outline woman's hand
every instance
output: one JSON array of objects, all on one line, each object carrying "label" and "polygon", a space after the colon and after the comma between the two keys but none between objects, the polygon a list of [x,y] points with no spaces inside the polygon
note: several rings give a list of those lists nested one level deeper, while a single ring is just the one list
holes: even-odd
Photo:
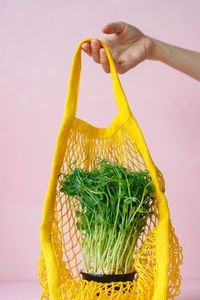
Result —
[{"label": "woman's hand", "polygon": [[[140,30],[133,26],[124,22],[118,22],[114,23],[110,23],[105,26],[102,31],[107,34],[111,34],[109,37],[103,40],[110,50],[116,66],[118,73],[123,74],[146,59],[157,60],[162,62],[194,78],[200,81],[200,52],[189,50],[174,46],[144,35]],[[101,64],[105,72],[109,73],[110,69],[108,59],[105,50],[101,46],[100,42],[96,39],[92,39],[91,43],[83,43],[82,48],[87,54],[93,57],[94,61]]]},{"label": "woman's hand", "polygon": [[[154,44],[152,39],[144,35],[140,30],[133,26],[124,22],[108,23],[102,30],[106,34],[112,34],[107,38],[103,39],[103,41],[108,47],[110,51],[115,62],[116,67],[118,73],[122,74],[126,72],[147,58],[151,58],[153,51]],[[90,43],[83,43],[82,48],[88,55],[92,56],[94,61],[101,64],[105,72],[108,73],[110,72],[109,62],[105,51],[102,47],[100,43],[97,39],[93,39]]]}]

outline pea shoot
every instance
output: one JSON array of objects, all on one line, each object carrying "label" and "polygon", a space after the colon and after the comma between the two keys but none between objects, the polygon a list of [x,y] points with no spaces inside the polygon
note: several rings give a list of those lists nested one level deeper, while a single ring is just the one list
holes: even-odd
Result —
[{"label": "pea shoot", "polygon": [[92,172],[81,168],[73,162],[70,166],[68,174],[60,173],[59,178],[62,174],[62,180],[59,181],[60,185],[60,191],[69,196],[69,204],[71,196],[77,200],[75,205],[73,205],[77,219],[76,227],[80,232],[80,245],[84,272],[95,274],[124,274],[134,272],[134,255],[137,242],[142,233],[144,232],[149,216],[156,213],[153,210],[155,189],[148,170],[134,171],[120,164],[116,158],[114,162],[100,158],[93,161],[94,165]]}]

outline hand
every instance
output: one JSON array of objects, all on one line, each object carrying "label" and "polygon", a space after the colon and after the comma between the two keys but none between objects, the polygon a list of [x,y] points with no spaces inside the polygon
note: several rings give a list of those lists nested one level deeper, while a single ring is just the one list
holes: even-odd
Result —
[{"label": "hand", "polygon": [[[115,63],[118,73],[122,74],[126,72],[147,58],[151,58],[153,51],[154,44],[152,39],[146,36],[139,30],[135,27],[129,24],[122,22],[108,23],[102,30],[105,34],[113,34],[108,38],[103,39],[103,41],[108,47],[111,53]],[[88,55],[92,56],[94,61],[101,64],[103,68],[106,73],[110,73],[110,69],[108,59],[105,51],[102,47],[100,43],[97,39],[93,39],[90,43],[83,43],[82,48]]]}]

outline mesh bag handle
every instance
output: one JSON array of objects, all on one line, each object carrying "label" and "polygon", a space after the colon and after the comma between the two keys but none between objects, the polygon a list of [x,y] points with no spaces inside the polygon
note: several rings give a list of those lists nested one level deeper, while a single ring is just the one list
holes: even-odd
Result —
[{"label": "mesh bag handle", "polygon": [[[81,68],[81,45],[85,42],[89,42],[93,39],[91,37],[80,42],[75,52],[72,65],[69,83],[68,87],[68,91],[65,110],[69,113],[70,111],[70,115],[73,119],[76,116],[78,97]],[[112,56],[106,44],[101,41],[100,42],[100,43],[105,50],[107,55],[110,66],[111,73],[114,91],[114,93],[119,112],[121,114],[125,117],[130,115],[131,114],[129,106],[125,95],[118,77],[114,61],[113,60]]]}]

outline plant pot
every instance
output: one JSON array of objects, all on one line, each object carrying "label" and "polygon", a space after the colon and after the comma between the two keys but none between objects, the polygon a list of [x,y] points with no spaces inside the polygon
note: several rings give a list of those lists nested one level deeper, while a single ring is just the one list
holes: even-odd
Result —
[{"label": "plant pot", "polygon": [[[134,273],[125,274],[107,275],[94,274],[86,273],[81,270],[80,273],[82,276],[82,278],[83,280],[92,281],[104,283],[119,282],[123,282],[132,281],[136,280],[136,277],[137,271],[132,272]],[[119,287],[115,287],[115,290],[119,290],[121,288]],[[123,284],[124,289],[126,286],[126,284]],[[99,295],[98,293],[97,296]],[[108,287],[110,287],[109,285]]]}]

